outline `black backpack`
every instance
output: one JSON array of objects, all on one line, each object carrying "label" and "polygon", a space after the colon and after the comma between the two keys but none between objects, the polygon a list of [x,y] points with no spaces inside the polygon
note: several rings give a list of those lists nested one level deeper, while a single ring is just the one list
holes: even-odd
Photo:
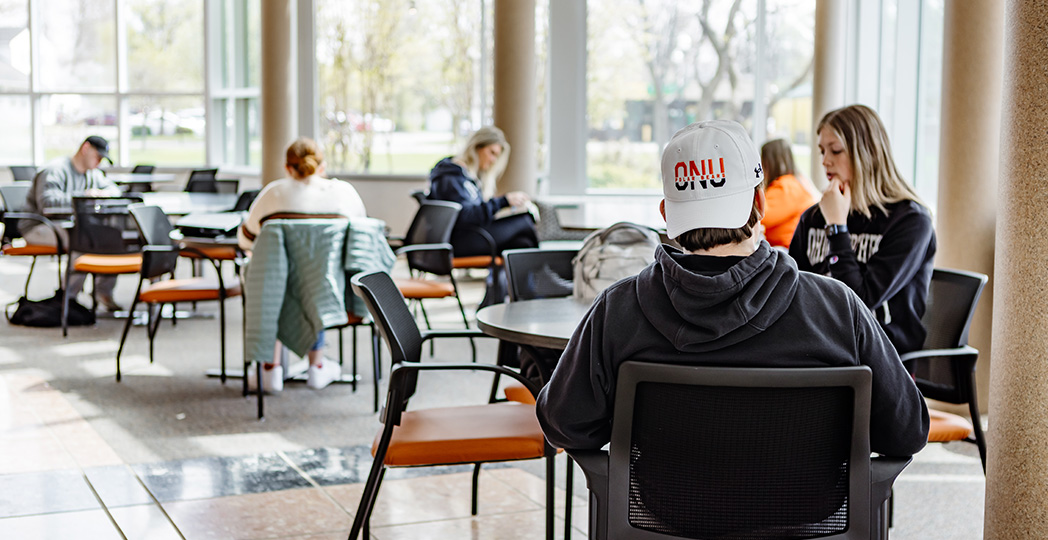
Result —
[{"label": "black backpack", "polygon": [[[8,305],[4,313],[11,324],[35,327],[61,327],[62,291],[58,290],[54,296],[38,301],[32,301],[23,296],[16,301]],[[67,321],[68,326],[95,325],[96,318],[93,312],[79,303],[75,299],[69,298]],[[11,306],[15,306],[14,312],[11,314]]]}]

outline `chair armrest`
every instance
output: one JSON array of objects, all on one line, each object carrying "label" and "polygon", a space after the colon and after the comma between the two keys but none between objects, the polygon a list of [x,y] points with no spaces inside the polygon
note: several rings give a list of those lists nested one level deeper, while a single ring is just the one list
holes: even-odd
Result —
[{"label": "chair armrest", "polygon": [[[56,224],[50,219],[42,215],[28,212],[15,212],[0,212],[0,216],[4,219],[15,219],[36,221],[51,229],[55,235],[57,253],[62,254],[65,252],[60,233],[59,235],[60,226]],[[12,231],[13,234],[20,232],[18,231]]]},{"label": "chair armrest", "polygon": [[423,342],[429,339],[444,338],[472,338],[477,337],[492,338],[492,336],[485,334],[481,331],[476,329],[464,329],[460,330],[448,329],[440,329],[436,330],[426,330],[421,332]]},{"label": "chair armrest", "polygon": [[179,256],[179,247],[172,245],[168,246],[160,245],[147,245],[142,247],[142,253],[141,274],[147,278],[154,278],[173,271],[176,262]]},{"label": "chair armrest", "polygon": [[892,486],[895,480],[908,465],[912,461],[912,457],[899,457],[877,456],[871,458],[870,469],[871,493],[871,507],[876,508],[883,504],[891,494]]},{"label": "chair armrest", "polygon": [[609,469],[609,453],[604,450],[565,449],[566,453],[579,465],[585,476],[590,494],[589,501],[591,509],[590,527],[597,530],[591,532],[591,538],[607,538]]},{"label": "chair armrest", "polygon": [[[541,387],[515,370],[503,366],[488,364],[474,363],[466,364],[426,364],[411,362],[401,362],[395,366],[393,371],[401,370],[405,373],[424,371],[488,371],[509,377],[519,382],[523,385],[536,397]],[[392,380],[390,384],[394,384]]]},{"label": "chair armrest", "polygon": [[412,252],[427,251],[446,251],[450,254],[452,251],[452,247],[450,243],[436,243],[432,244],[415,244],[402,247],[396,250],[395,254],[399,256],[400,255]]},{"label": "chair armrest", "polygon": [[943,349],[926,349],[905,353],[899,357],[904,362],[925,358],[938,357],[958,357],[970,355],[978,355],[979,351],[968,345],[955,348]]}]

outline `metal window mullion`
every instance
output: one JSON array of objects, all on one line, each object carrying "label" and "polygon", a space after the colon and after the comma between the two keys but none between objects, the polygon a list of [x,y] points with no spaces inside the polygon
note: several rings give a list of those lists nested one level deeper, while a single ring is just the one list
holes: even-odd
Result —
[{"label": "metal window mullion", "polygon": [[126,14],[126,0],[114,0],[115,25],[116,37],[116,92],[117,114],[116,123],[118,138],[118,147],[117,166],[126,165],[130,160],[129,154],[130,142],[130,130],[122,129],[129,114],[129,106],[125,94],[128,89],[127,72],[127,49]]},{"label": "metal window mullion", "polygon": [[753,102],[754,106],[753,115],[754,126],[751,136],[758,146],[767,139],[767,103],[765,99],[766,93],[766,71],[767,59],[765,55],[767,42],[766,27],[766,0],[757,0],[757,33],[756,54],[757,60],[754,71],[754,93]]},{"label": "metal window mullion", "polygon": [[35,16],[37,7],[35,0],[28,0],[27,8],[28,10],[27,27],[30,33],[30,68],[29,87],[31,143],[32,164],[42,164],[43,160],[42,128],[41,123],[39,97],[35,91],[38,84],[37,53],[39,49],[39,33],[34,26],[39,19]]}]

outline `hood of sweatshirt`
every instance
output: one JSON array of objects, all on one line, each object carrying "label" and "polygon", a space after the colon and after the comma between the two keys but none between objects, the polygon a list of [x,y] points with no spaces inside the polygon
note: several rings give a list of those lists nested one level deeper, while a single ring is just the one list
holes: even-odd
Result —
[{"label": "hood of sweatshirt", "polygon": [[681,265],[681,258],[688,256],[671,247],[663,246],[656,250],[656,260],[639,274],[636,284],[643,314],[654,327],[680,351],[685,353],[713,351],[735,344],[763,331],[780,318],[792,303],[798,287],[798,270],[795,262],[786,254],[762,241],[758,250],[720,274],[709,276],[692,271]]},{"label": "hood of sweatshirt", "polygon": [[438,162],[430,171],[430,180],[446,175],[459,176],[464,176],[468,178],[468,174],[463,167],[454,162],[451,157],[447,157]]}]

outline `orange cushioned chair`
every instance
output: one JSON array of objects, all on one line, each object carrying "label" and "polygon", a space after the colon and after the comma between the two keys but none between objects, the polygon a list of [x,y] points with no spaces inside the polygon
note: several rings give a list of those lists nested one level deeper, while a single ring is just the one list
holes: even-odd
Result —
[{"label": "orange cushioned chair", "polygon": [[[954,404],[967,404],[971,419],[970,432],[960,439],[977,445],[984,472],[986,460],[986,445],[977,400],[975,372],[979,351],[968,345],[968,331],[982,290],[988,279],[984,274],[937,268],[933,270],[927,301],[927,307],[921,321],[928,332],[922,349],[901,355],[901,359],[911,373],[919,390],[927,398]],[[933,429],[937,421],[933,419]]]},{"label": "orange cushioned chair", "polygon": [[[180,302],[219,301],[220,331],[221,381],[226,382],[225,341],[225,318],[224,299],[242,294],[238,279],[226,286],[218,261],[211,260],[215,270],[215,278],[196,277],[187,279],[154,280],[166,274],[173,274],[180,250],[171,239],[172,227],[168,218],[158,206],[132,205],[129,210],[146,244],[141,255],[140,279],[131,310],[132,314],[139,301],[149,304],[147,331],[149,339],[149,353],[150,363],[154,362],[154,339],[162,318],[162,305]],[[123,330],[116,359],[116,381],[121,381],[120,357],[133,320],[129,315]]]},{"label": "orange cushioned chair", "polygon": [[[457,303],[465,326],[469,328],[469,321],[463,306],[453,273],[453,253],[450,241],[451,233],[461,208],[458,203],[443,201],[426,201],[422,202],[404,238],[404,245],[396,250],[397,256],[404,255],[411,273],[411,278],[394,280],[404,298],[417,301],[427,328],[432,328],[423,301],[427,300],[454,297]],[[449,281],[440,281],[426,278],[427,275],[444,276]],[[470,342],[474,362],[476,357],[475,345],[471,338]]]},{"label": "orange cushioned chair", "polygon": [[[0,186],[0,205],[2,205],[2,216],[5,227],[0,249],[5,256],[25,256],[32,257],[30,268],[26,279],[24,295],[28,296],[31,278],[38,256],[56,256],[64,252],[61,245],[62,241],[58,233],[58,226],[43,216],[25,212],[25,200],[32,184],[26,182],[9,185]],[[33,222],[43,223],[55,232],[56,246],[15,242],[20,238],[19,227],[31,227]],[[58,285],[63,284],[61,266],[59,263],[58,268]]]},{"label": "orange cushioned chair", "polygon": [[[140,271],[142,258],[138,232],[131,226],[128,205],[141,202],[141,198],[129,196],[113,197],[74,197],[72,197],[74,224],[70,234],[69,258],[63,290],[68,291],[69,280],[73,272],[81,272],[96,275],[115,275],[136,273]],[[63,307],[63,336],[67,335],[66,313],[69,309],[67,300]]]},{"label": "orange cushioned chair", "polygon": [[433,336],[430,332],[421,333],[391,277],[386,273],[375,272],[353,276],[352,288],[364,300],[392,353],[393,363],[386,403],[381,419],[384,425],[376,436],[372,449],[374,461],[348,538],[357,539],[362,530],[365,538],[369,538],[369,523],[385,468],[428,466],[474,463],[472,514],[477,515],[477,487],[480,463],[546,458],[546,537],[552,540],[554,528],[554,458],[557,451],[547,444],[535,415],[534,406],[520,403],[501,403],[407,411],[409,399],[414,395],[418,376],[426,371],[477,370],[494,372],[517,380],[535,394],[539,387],[512,370],[501,366],[478,364],[451,365],[447,364],[420,364],[422,343]]}]

